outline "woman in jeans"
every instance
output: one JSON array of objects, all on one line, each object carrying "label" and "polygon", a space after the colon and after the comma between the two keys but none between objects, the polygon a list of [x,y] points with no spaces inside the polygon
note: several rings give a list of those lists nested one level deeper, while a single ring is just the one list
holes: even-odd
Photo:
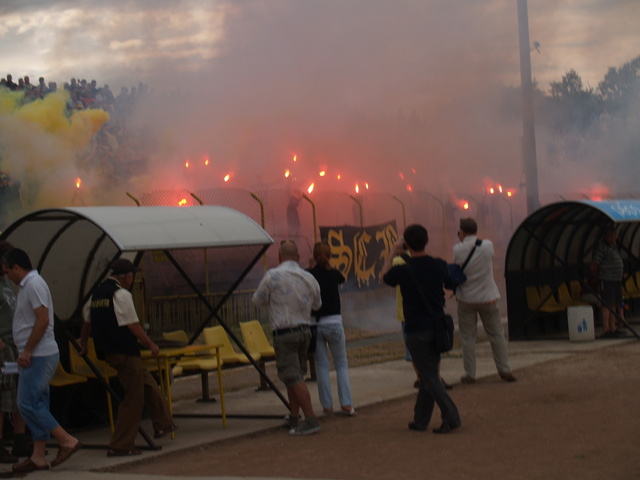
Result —
[{"label": "woman in jeans", "polygon": [[322,307],[317,311],[311,312],[317,321],[317,336],[315,354],[317,373],[317,382],[319,397],[325,414],[333,413],[333,401],[329,373],[330,367],[328,349],[330,349],[336,371],[338,387],[338,395],[341,407],[341,411],[350,416],[355,416],[356,412],[352,405],[351,392],[348,371],[348,364],[346,348],[346,340],[342,322],[339,289],[339,285],[345,282],[345,277],[329,263],[330,246],[326,243],[319,242],[314,245],[313,254],[314,265],[309,271],[317,280],[321,288]]}]

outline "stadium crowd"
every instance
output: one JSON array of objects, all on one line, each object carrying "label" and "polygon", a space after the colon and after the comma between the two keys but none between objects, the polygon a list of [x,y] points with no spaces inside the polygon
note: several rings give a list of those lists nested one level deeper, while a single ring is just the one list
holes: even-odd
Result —
[{"label": "stadium crowd", "polygon": [[[65,113],[69,116],[77,111],[89,109],[101,109],[109,114],[109,119],[93,137],[85,152],[77,159],[79,171],[92,171],[101,178],[102,187],[107,190],[113,186],[126,180],[140,171],[146,163],[146,159],[154,144],[147,131],[132,126],[129,120],[136,104],[145,96],[151,94],[149,87],[141,82],[130,88],[122,87],[117,95],[112,92],[108,84],[98,87],[97,81],[75,78],[71,78],[69,82],[65,82],[62,88],[69,94]],[[16,82],[10,73],[0,80],[0,90],[5,89],[14,92],[22,92],[21,105],[43,99],[48,95],[58,90],[57,82],[46,82],[45,77],[40,77],[37,84],[31,83],[29,76],[18,78]],[[3,174],[9,176],[11,171]]]}]

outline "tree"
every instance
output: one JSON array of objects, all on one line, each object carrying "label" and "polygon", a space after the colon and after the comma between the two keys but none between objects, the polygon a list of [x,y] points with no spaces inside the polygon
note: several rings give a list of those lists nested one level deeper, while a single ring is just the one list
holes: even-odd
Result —
[{"label": "tree", "polygon": [[605,107],[608,111],[613,112],[617,111],[628,105],[636,104],[640,98],[640,78],[638,74],[640,69],[640,55],[618,69],[614,67],[610,67],[603,81],[599,84],[598,88],[605,103]]}]

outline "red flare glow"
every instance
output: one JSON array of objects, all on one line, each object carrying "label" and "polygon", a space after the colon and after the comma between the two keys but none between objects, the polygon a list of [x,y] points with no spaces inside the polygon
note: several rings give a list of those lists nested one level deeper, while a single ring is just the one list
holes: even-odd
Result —
[{"label": "red flare glow", "polygon": [[223,180],[225,181],[223,182],[228,182],[230,180],[231,176],[232,175],[228,174],[226,175],[225,175]]},{"label": "red flare glow", "polygon": [[337,174],[337,179],[340,180],[341,178],[341,174]]},{"label": "red flare glow", "polygon": [[365,182],[365,187],[368,191],[369,188],[369,186],[368,182]]},{"label": "red flare glow", "polygon": [[82,182],[80,177],[77,177],[76,180],[76,188],[78,188],[79,189],[81,185],[81,181]]},{"label": "red flare glow", "polygon": [[284,174],[285,178],[288,178],[290,175],[290,170],[286,169],[288,170],[285,170]]},{"label": "red flare glow", "polygon": [[402,172],[399,172],[399,176],[401,180],[404,180],[405,178]]},{"label": "red flare glow", "polygon": [[495,192],[494,188],[492,187],[489,188],[489,193],[493,195]]},{"label": "red flare glow", "polygon": [[413,190],[413,189],[412,185],[408,184],[406,185],[406,189],[408,192],[412,192]]},{"label": "red flare glow", "polygon": [[359,193],[359,186],[357,183],[355,186],[355,193]]},{"label": "red flare glow", "polygon": [[326,175],[326,171],[323,170],[319,172],[319,176],[322,177],[324,177]]},{"label": "red flare glow", "polygon": [[189,168],[190,164],[188,160],[185,162],[185,167],[188,168]]},{"label": "red flare glow", "polygon": [[315,184],[313,183],[311,183],[307,190],[310,195],[313,192]]},{"label": "red flare glow", "polygon": [[297,162],[297,156],[295,153],[293,157],[293,162]]}]

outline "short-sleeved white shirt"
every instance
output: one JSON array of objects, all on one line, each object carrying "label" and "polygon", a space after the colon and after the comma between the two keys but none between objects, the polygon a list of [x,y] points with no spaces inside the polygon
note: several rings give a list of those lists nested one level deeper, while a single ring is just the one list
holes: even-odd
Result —
[{"label": "short-sleeved white shirt", "polygon": [[[115,291],[113,298],[113,304],[117,322],[119,327],[127,326],[132,324],[139,323],[139,319],[136,311],[131,292],[124,288],[120,288]],[[91,297],[83,308],[83,317],[86,322],[90,322],[90,311]]]},{"label": "short-sleeved white shirt", "polygon": [[37,357],[51,356],[58,353],[58,347],[54,335],[54,312],[53,303],[50,291],[46,283],[36,270],[32,270],[20,281],[20,288],[16,300],[16,307],[13,324],[13,338],[19,352],[23,351],[34,327],[36,319],[34,310],[43,306],[48,309],[49,322],[46,331],[32,352],[32,356]]}]

